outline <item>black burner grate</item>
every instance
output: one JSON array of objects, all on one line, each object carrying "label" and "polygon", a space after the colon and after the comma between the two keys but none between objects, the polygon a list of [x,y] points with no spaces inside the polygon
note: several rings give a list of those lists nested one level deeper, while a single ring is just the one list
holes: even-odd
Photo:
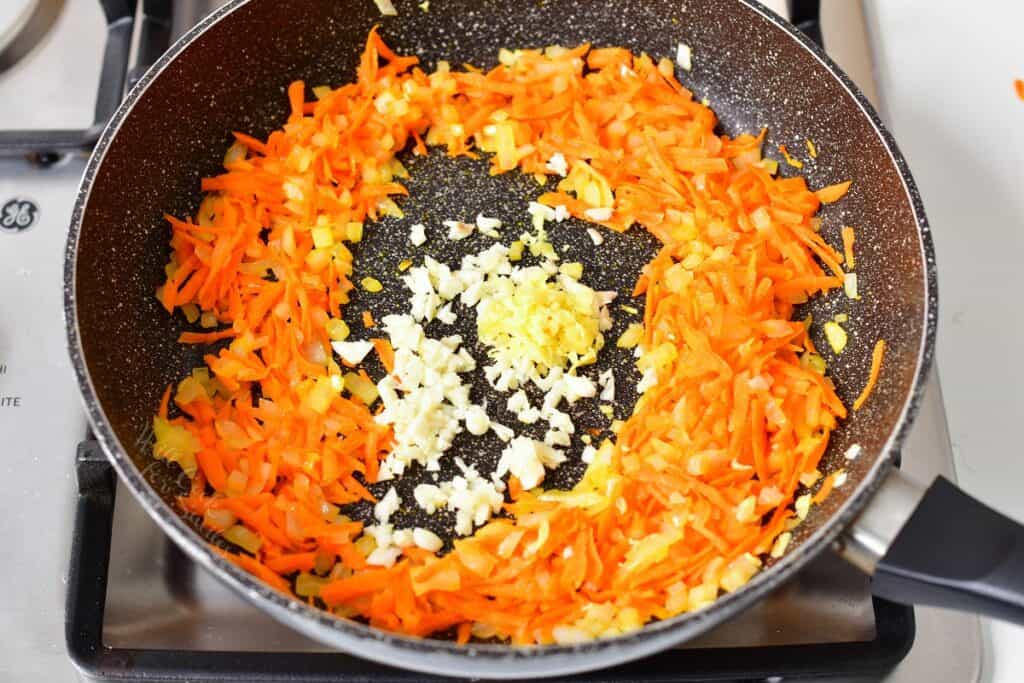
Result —
[{"label": "black burner grate", "polygon": [[[77,461],[78,499],[69,573],[66,612],[66,639],[71,658],[85,677],[98,681],[245,681],[255,683],[344,682],[381,683],[435,680],[416,673],[394,669],[340,653],[230,652],[114,648],[103,645],[103,628],[114,512],[115,476],[97,444],[90,441],[80,445]],[[914,617],[912,608],[875,598],[874,602],[875,638],[868,641],[799,645],[669,650],[646,659],[610,669],[571,677],[563,680],[610,683],[614,681],[634,682],[749,681],[846,676],[878,676],[891,670],[908,652],[914,640]]]}]

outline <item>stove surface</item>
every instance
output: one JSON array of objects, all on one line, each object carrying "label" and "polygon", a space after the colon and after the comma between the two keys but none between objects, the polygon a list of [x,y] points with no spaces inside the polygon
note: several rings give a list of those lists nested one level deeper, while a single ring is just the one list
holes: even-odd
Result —
[{"label": "stove surface", "polygon": [[[8,494],[0,500],[0,543],[8,549],[4,573],[9,587],[0,614],[0,637],[7,655],[0,659],[0,680],[74,680],[76,675],[64,643],[64,603],[76,495],[73,461],[77,445],[87,433],[64,343],[61,288],[64,239],[84,159],[78,155],[46,167],[20,159],[0,160],[0,217],[12,217],[0,223],[0,430],[6,455],[0,468]],[[270,619],[196,567],[167,540],[125,490],[116,497],[109,574],[101,636],[106,648],[182,652],[318,653],[324,648]],[[0,129],[84,126],[91,120],[104,38],[103,15],[91,0],[37,0],[61,9],[41,41],[0,75],[0,95],[11,105],[0,107]],[[749,611],[685,647],[692,649],[867,643],[879,636],[867,579],[833,556],[824,556],[794,582]],[[982,660],[981,634],[976,617],[917,607],[915,643],[907,656],[885,681],[979,680]],[[938,473],[953,476],[948,433],[937,375],[933,375],[914,430],[903,454],[904,469],[923,481]],[[836,44],[836,54],[867,54],[864,24],[834,19],[841,26],[844,45]],[[215,2],[177,0],[174,33],[179,34]],[[858,79],[870,79],[870,67],[848,69]],[[826,45],[830,45],[828,9],[857,3],[826,4]]]}]

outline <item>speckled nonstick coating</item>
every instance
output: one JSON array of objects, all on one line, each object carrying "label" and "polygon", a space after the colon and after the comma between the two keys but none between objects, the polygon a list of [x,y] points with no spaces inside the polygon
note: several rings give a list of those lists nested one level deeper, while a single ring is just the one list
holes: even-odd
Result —
[{"label": "speckled nonstick coating", "polygon": [[[173,47],[136,86],[105,132],[88,166],[73,217],[66,260],[66,310],[70,350],[94,432],[125,483],[171,538],[196,560],[255,604],[308,635],[355,654],[404,667],[438,673],[503,678],[562,674],[622,663],[685,640],[719,623],[779,585],[829,544],[865,503],[891,465],[916,407],[932,351],[936,303],[933,259],[925,215],[904,162],[874,113],[844,75],[804,37],[768,11],[742,0],[575,2],[556,0],[513,4],[486,0],[435,0],[426,14],[412,1],[397,0],[398,18],[381,18],[371,0],[236,0],[207,18]],[[180,473],[150,458],[148,425],[162,390],[199,364],[202,351],[175,343],[184,321],[167,315],[153,297],[169,253],[164,211],[185,216],[199,204],[199,178],[216,172],[233,129],[261,136],[280,125],[286,110],[285,88],[292,79],[335,86],[350,80],[368,29],[379,22],[384,39],[399,52],[417,54],[429,69],[440,59],[491,66],[498,48],[577,44],[618,45],[670,57],[681,40],[692,47],[694,68],[679,79],[714,108],[726,133],[768,129],[768,151],[783,143],[804,159],[804,139],[812,138],[821,154],[802,169],[812,188],[852,178],[855,185],[843,202],[822,208],[823,235],[837,247],[841,225],[857,226],[860,301],[851,302],[839,291],[806,306],[818,321],[841,311],[850,315],[848,348],[828,364],[841,396],[849,405],[866,380],[872,345],[880,337],[889,343],[882,377],[872,399],[837,430],[823,468],[837,468],[848,445],[859,442],[865,453],[846,466],[850,481],[812,511],[783,558],[708,609],[651,625],[626,636],[579,645],[522,648],[406,638],[333,617],[275,592],[212,553],[192,520],[182,519],[171,501],[183,484]],[[419,263],[426,252],[456,267],[460,255],[486,247],[492,240],[479,235],[455,245],[441,238],[441,219],[470,219],[480,211],[503,218],[507,243],[526,228],[525,202],[539,192],[535,182],[516,173],[490,178],[484,162],[434,156],[409,160],[411,197],[401,202],[408,218],[369,225],[356,253],[356,279],[371,274],[387,284],[384,294],[358,294],[346,311],[355,337],[367,337],[357,315],[366,306],[378,316],[404,309],[395,267],[405,257]],[[584,281],[599,289],[617,289],[624,298],[656,244],[637,228],[595,247],[575,220],[552,228],[553,241],[567,258],[585,263]],[[628,414],[636,375],[627,356],[611,343],[631,317],[615,308],[617,322],[598,366],[615,366],[619,389],[617,414]],[[496,460],[501,443],[489,437],[459,440],[455,449],[486,472]],[[395,521],[423,523],[450,534],[450,519],[442,515],[424,519],[408,508]],[[417,219],[427,223],[431,240],[418,250],[407,243],[407,226]],[[583,468],[573,461],[549,476],[548,482],[569,487]],[[576,414],[578,427],[607,423],[593,410]],[[471,343],[472,313],[464,311],[456,325]],[[397,484],[406,499],[415,478]],[[486,395],[485,382],[475,381],[474,397]]]}]

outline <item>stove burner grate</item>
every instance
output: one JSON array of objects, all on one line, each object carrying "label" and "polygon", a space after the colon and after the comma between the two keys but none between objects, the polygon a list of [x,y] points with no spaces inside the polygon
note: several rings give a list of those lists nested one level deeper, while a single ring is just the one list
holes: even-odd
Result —
[{"label": "stove burner grate", "polygon": [[[66,605],[66,640],[71,659],[87,679],[98,681],[144,680],[153,682],[190,680],[220,682],[243,680],[258,683],[344,682],[348,681],[392,683],[437,680],[418,673],[391,668],[337,652],[256,652],[121,648],[107,647],[103,642],[104,615],[109,571],[116,479],[97,442],[89,441],[80,444],[76,464],[78,496]],[[817,644],[673,649],[618,667],[570,677],[566,680],[593,683],[632,682],[761,681],[845,675],[876,676],[887,673],[906,656],[914,640],[915,626],[913,608],[874,598],[875,635],[872,640]]]}]

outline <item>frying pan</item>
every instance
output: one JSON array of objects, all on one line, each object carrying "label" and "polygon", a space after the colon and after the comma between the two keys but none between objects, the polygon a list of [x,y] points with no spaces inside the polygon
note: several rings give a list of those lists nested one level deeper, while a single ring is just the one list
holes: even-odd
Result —
[{"label": "frying pan", "polygon": [[[254,604],[306,635],[353,654],[425,672],[494,678],[559,675],[622,663],[689,639],[734,615],[789,579],[817,554],[833,546],[873,576],[874,592],[889,599],[961,607],[1024,623],[1024,528],[967,497],[943,479],[924,490],[898,473],[899,449],[914,417],[933,353],[936,319],[936,275],[931,239],[919,196],[903,159],[876,114],[843,73],[807,38],[769,11],[748,0],[620,0],[614,3],[583,3],[561,0],[508,4],[494,0],[435,0],[428,13],[399,0],[397,17],[382,18],[370,0],[234,0],[204,20],[174,45],[134,87],[104,132],[86,169],[73,217],[66,255],[65,304],[70,353],[94,432],[125,484],[165,532],[192,558]],[[183,517],[172,500],[181,490],[179,471],[152,459],[146,430],[163,389],[200,363],[202,350],[176,344],[182,321],[166,315],[153,296],[169,254],[163,214],[191,215],[199,204],[199,178],[216,173],[233,129],[263,136],[285,121],[284,87],[292,80],[338,85],[352,78],[365,34],[377,22],[388,43],[432,66],[439,58],[493,65],[498,48],[593,42],[668,57],[681,40],[693,48],[695,69],[682,75],[684,84],[711,102],[727,134],[769,128],[767,150],[812,138],[823,154],[802,170],[813,188],[852,178],[855,186],[843,201],[822,209],[822,235],[837,245],[842,224],[858,226],[860,301],[851,303],[838,293],[812,301],[807,309],[818,319],[849,310],[851,343],[829,371],[847,405],[866,381],[873,341],[884,337],[889,346],[881,379],[869,402],[837,430],[821,469],[846,468],[849,478],[796,529],[789,551],[746,584],[705,609],[654,623],[628,635],[571,646],[520,647],[404,637],[330,615],[273,590],[212,552],[194,519]],[[481,164],[432,156],[410,162],[412,178],[405,212],[436,223],[484,211],[512,222],[537,189],[516,172],[490,179]],[[553,235],[587,266],[591,286],[627,291],[654,246],[642,230],[632,230],[596,250],[579,229]],[[370,226],[355,265],[393,264],[408,254],[402,225],[388,220]],[[455,447],[486,471],[495,447]],[[548,485],[569,487],[582,470],[568,464],[549,477]],[[438,238],[431,245],[450,264],[461,252]],[[384,296],[370,306],[380,315],[401,302]],[[443,517],[410,521],[445,531]],[[843,453],[854,443],[863,447],[860,457],[846,462]],[[611,358],[617,372],[630,372],[628,359]],[[619,410],[627,411],[634,397],[625,395]]]}]

